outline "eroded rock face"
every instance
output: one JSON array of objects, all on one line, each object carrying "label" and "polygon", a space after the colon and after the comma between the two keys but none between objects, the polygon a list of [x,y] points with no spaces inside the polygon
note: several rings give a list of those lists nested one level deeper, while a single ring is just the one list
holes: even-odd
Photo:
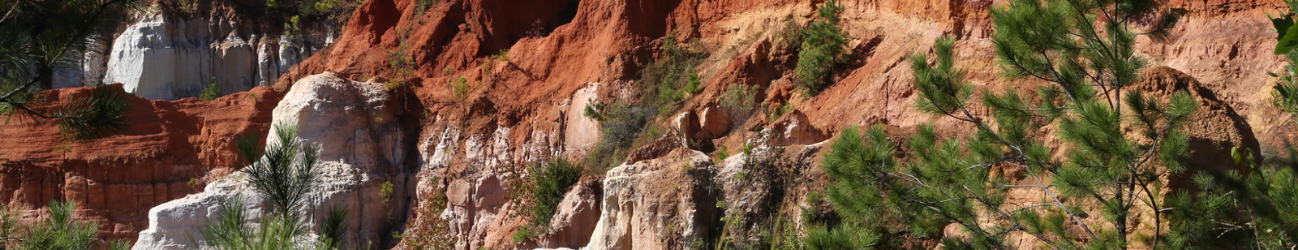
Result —
[{"label": "eroded rock face", "polygon": [[[50,200],[72,200],[78,203],[77,215],[100,224],[99,234],[107,239],[135,238],[148,224],[147,214],[151,207],[203,190],[203,185],[229,173],[241,161],[235,152],[233,138],[258,131],[269,131],[273,110],[283,94],[266,87],[258,87],[250,91],[226,96],[210,101],[191,99],[175,101],[151,101],[124,93],[132,107],[125,115],[132,124],[131,129],[115,136],[89,141],[69,141],[62,137],[55,121],[39,119],[14,120],[0,128],[0,199],[5,204],[32,208],[21,212],[34,217]],[[64,105],[89,95],[92,88],[81,87],[51,90],[39,93],[53,105]],[[113,91],[122,91],[120,85],[112,85]]]},{"label": "eroded rock face", "polygon": [[603,196],[602,180],[588,177],[581,180],[567,193],[558,205],[556,213],[552,218],[549,228],[549,234],[542,236],[538,246],[549,248],[579,248],[586,245],[590,241],[596,226],[594,222],[599,220],[601,213],[601,204]]},{"label": "eroded rock face", "polygon": [[[349,81],[328,72],[303,79],[296,84],[274,110],[274,123],[295,126],[303,143],[320,147],[319,186],[311,192],[305,206],[315,219],[307,222],[312,224],[327,215],[328,208],[337,207],[349,210],[347,235],[343,244],[360,248],[371,243],[380,243],[381,235],[387,233],[390,224],[405,216],[406,185],[410,177],[398,170],[406,156],[402,144],[402,132],[395,119],[395,109],[390,106],[388,92],[377,84]],[[247,182],[247,176],[240,171],[207,185],[202,193],[195,194],[157,206],[149,211],[149,228],[141,233],[134,249],[181,249],[203,239],[197,230],[218,212],[217,201],[237,197],[243,199],[249,214],[255,217],[263,210],[261,199]],[[385,183],[389,183],[394,187],[383,197]],[[275,138],[273,131],[267,138]]]},{"label": "eroded rock face", "polygon": [[694,242],[708,236],[708,229],[715,216],[716,196],[711,188],[712,176],[715,170],[708,156],[701,152],[679,148],[662,157],[616,167],[607,173],[604,182],[604,194],[601,214],[587,248],[592,250],[613,249],[685,249]]},{"label": "eroded rock face", "polygon": [[[247,32],[253,21],[234,16],[220,16],[216,15],[185,18],[167,14],[155,7],[137,15],[137,21],[129,25],[114,41],[107,60],[107,66],[102,73],[104,83],[122,83],[127,91],[149,99],[171,100],[196,96],[211,83],[216,83],[221,93],[231,93],[248,90],[255,86],[266,86],[275,82],[281,74],[316,50],[311,47],[284,36]],[[87,60],[98,58],[94,54],[87,54]],[[85,72],[91,73],[94,68],[87,68]]]},{"label": "eroded rock face", "polygon": [[[1233,108],[1220,98],[1216,92],[1206,87],[1193,77],[1175,69],[1161,66],[1145,70],[1142,76],[1143,81],[1129,88],[1140,91],[1147,97],[1151,97],[1157,100],[1170,100],[1176,92],[1185,92],[1197,100],[1199,106],[1185,124],[1181,128],[1188,138],[1189,144],[1187,155],[1192,164],[1200,164],[1195,166],[1186,166],[1192,169],[1207,168],[1233,169],[1245,173],[1249,171],[1247,163],[1236,163],[1231,154],[1232,148],[1237,148],[1241,154],[1248,153],[1252,154],[1254,163],[1261,163],[1261,148],[1250,123]],[[1168,190],[1188,187],[1193,184],[1191,178],[1194,173],[1185,173],[1168,180],[1172,188]]]}]

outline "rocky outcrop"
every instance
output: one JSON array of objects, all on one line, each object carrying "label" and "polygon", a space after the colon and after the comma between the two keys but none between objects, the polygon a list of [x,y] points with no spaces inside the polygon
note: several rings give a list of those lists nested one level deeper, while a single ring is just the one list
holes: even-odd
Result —
[{"label": "rocky outcrop", "polygon": [[[1130,87],[1141,92],[1147,97],[1157,100],[1169,100],[1176,92],[1184,92],[1198,100],[1198,107],[1188,121],[1181,125],[1189,143],[1187,155],[1191,169],[1207,169],[1216,168],[1226,170],[1236,170],[1246,174],[1250,171],[1247,163],[1236,162],[1232,157],[1232,149],[1236,148],[1240,154],[1251,154],[1254,165],[1261,163],[1262,153],[1258,140],[1251,125],[1236,110],[1221,99],[1215,91],[1205,87],[1196,79],[1180,71],[1167,67],[1160,66],[1146,70],[1142,76],[1143,81]],[[1172,189],[1185,188],[1193,184],[1191,178],[1194,173],[1185,173],[1172,177],[1169,181]]]},{"label": "rocky outcrop", "polygon": [[619,166],[609,171],[604,179],[604,194],[601,214],[587,249],[682,249],[690,247],[692,243],[708,237],[711,222],[716,218],[716,195],[712,189],[712,176],[716,171],[709,158],[703,153],[683,148],[679,148],[660,158]]},{"label": "rocky outcrop", "polygon": [[[350,81],[339,78],[330,72],[303,79],[290,90],[274,111],[274,123],[295,126],[303,144],[319,146],[320,174],[318,185],[308,196],[306,211],[311,217],[309,225],[325,217],[329,208],[337,207],[349,210],[348,227],[344,241],[344,245],[359,248],[369,245],[382,245],[382,238],[390,232],[390,226],[405,217],[407,188],[410,178],[400,170],[405,158],[402,131],[395,119],[396,110],[387,91],[377,84]],[[245,174],[237,172],[208,185],[203,192],[159,205],[149,211],[149,228],[141,232],[134,249],[182,249],[204,239],[197,230],[218,212],[218,201],[222,199],[242,198],[250,214],[256,216],[262,209],[262,199],[252,189]],[[384,185],[392,185],[389,191],[382,191]],[[273,131],[267,138],[275,138]]]},{"label": "rocky outcrop", "polygon": [[[127,91],[149,99],[172,100],[187,97],[195,97],[211,83],[216,83],[221,94],[245,91],[255,86],[267,86],[273,83],[292,66],[327,45],[334,33],[326,26],[322,36],[289,37],[281,32],[269,32],[257,29],[266,18],[248,17],[249,13],[238,11],[240,4],[214,0],[204,5],[220,10],[230,9],[230,11],[212,11],[202,15],[169,12],[160,5],[154,5],[136,15],[133,21],[114,39],[108,52],[106,66],[101,74],[105,83],[122,83]],[[86,54],[89,61],[96,54]],[[93,74],[90,68],[86,68],[87,75]]]},{"label": "rocky outcrop", "polygon": [[[55,121],[40,119],[15,119],[0,128],[0,193],[0,202],[33,208],[23,213],[35,213],[51,200],[74,200],[79,204],[77,214],[100,224],[100,234],[108,238],[133,238],[149,224],[146,216],[151,207],[201,190],[204,185],[228,173],[239,161],[234,149],[234,137],[269,130],[272,113],[282,94],[261,86],[247,92],[233,94],[210,101],[191,99],[176,101],[152,101],[133,96],[128,98],[132,108],[125,115],[131,123],[130,129],[111,137],[89,141],[77,141],[62,137]],[[89,95],[91,88],[66,88],[39,93],[43,98],[56,107]],[[113,85],[116,91],[121,91],[120,85]]]}]

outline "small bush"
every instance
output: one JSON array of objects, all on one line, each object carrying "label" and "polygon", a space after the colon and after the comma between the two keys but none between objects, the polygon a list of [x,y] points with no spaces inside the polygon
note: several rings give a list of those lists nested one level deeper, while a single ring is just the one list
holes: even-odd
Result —
[{"label": "small bush", "polygon": [[389,181],[385,181],[381,186],[379,196],[381,199],[381,203],[386,206],[390,203],[394,191],[393,184]]},{"label": "small bush", "polygon": [[649,105],[632,105],[625,102],[616,101],[593,113],[598,117],[601,117],[600,139],[589,153],[586,160],[588,171],[594,174],[599,174],[618,164],[624,159],[629,147],[639,138],[649,124],[659,113],[659,106]]},{"label": "small bush", "polygon": [[216,82],[216,78],[212,76],[211,83],[200,93],[199,99],[204,100],[209,100],[207,101],[213,100],[221,96]]},{"label": "small bush", "polygon": [[508,54],[511,51],[508,49],[502,49],[496,54],[489,57],[494,61],[509,61]]},{"label": "small bush", "polygon": [[694,68],[706,58],[706,53],[694,49],[703,47],[696,40],[686,44],[679,43],[675,36],[668,36],[662,39],[662,50],[660,57],[656,59],[640,72],[640,77],[637,83],[639,99],[628,101],[616,101],[610,104],[593,104],[587,108],[587,116],[601,121],[601,139],[589,153],[586,164],[592,174],[598,174],[618,164],[624,159],[629,147],[638,139],[657,136],[657,133],[641,134],[652,129],[648,128],[652,121],[662,113],[676,110],[681,101],[685,100],[686,96],[699,93],[702,89],[702,80]]},{"label": "small bush", "polygon": [[387,84],[385,84],[385,88],[389,90],[398,90],[408,83],[409,79],[415,76],[415,70],[418,66],[411,54],[411,49],[408,41],[408,33],[404,33],[399,30],[396,33],[399,38],[399,43],[396,49],[388,49],[387,52],[393,60],[388,62],[388,66],[394,73]]},{"label": "small bush", "polygon": [[474,87],[468,83],[467,78],[463,77],[459,77],[457,81],[448,82],[452,89],[451,101],[454,103],[461,104],[466,100],[469,94]]},{"label": "small bush", "polygon": [[776,31],[775,35],[778,39],[775,45],[783,51],[783,49],[790,49],[795,51],[799,49],[802,44],[803,28],[791,18],[786,18],[784,26],[780,30]]},{"label": "small bush", "polygon": [[[417,250],[430,249],[436,250],[445,249],[454,249],[455,235],[451,233],[449,222],[438,216],[447,206],[447,199],[444,191],[440,187],[429,193],[422,193],[419,197],[424,197],[425,201],[421,202],[415,209],[415,214],[407,230],[403,233],[397,233],[398,238],[405,244],[405,248]],[[431,183],[439,183],[439,181],[435,180]]]},{"label": "small bush", "polygon": [[[694,68],[706,58],[706,54],[694,49],[702,46],[694,39],[690,44],[681,44],[673,34],[662,39],[662,51],[660,57],[642,70],[639,82],[641,91],[656,99],[643,100],[646,104],[673,107],[679,102],[683,100],[685,95],[696,93],[700,88],[700,79],[691,79],[691,76],[699,78]],[[695,86],[691,89],[686,89],[691,83]]]},{"label": "small bush", "polygon": [[[728,87],[722,96],[719,105],[726,110],[732,121],[731,129],[732,131],[740,128],[756,110],[756,98],[759,91],[756,86],[741,84],[736,84]],[[747,134],[741,134],[741,139],[747,140]],[[746,132],[741,130],[740,132]]]},{"label": "small bush", "polygon": [[702,91],[702,87],[701,78],[696,71],[691,71],[688,75],[688,84],[681,89],[682,92],[691,95],[696,95]]},{"label": "small bush", "polygon": [[[418,0],[417,3],[416,9],[416,13],[421,13],[425,12],[430,6],[438,4],[438,0]],[[359,0],[362,1],[364,0]]]},{"label": "small bush", "polygon": [[27,250],[48,249],[84,250],[96,248],[98,236],[97,231],[99,227],[95,222],[75,220],[72,215],[77,203],[71,201],[50,201],[49,206],[50,216],[21,231],[12,226],[19,226],[16,221],[17,214],[12,211],[5,211],[3,222],[6,232],[5,244],[0,246],[9,249]]},{"label": "small bush", "polygon": [[513,236],[516,243],[545,233],[559,204],[570,187],[577,183],[582,175],[583,167],[563,158],[552,161],[532,164],[527,170],[527,174],[517,187],[515,201],[521,205],[524,216],[529,216],[531,223]]},{"label": "small bush", "polygon": [[565,159],[560,159],[542,164],[534,164],[529,170],[528,182],[531,183],[530,205],[527,207],[536,225],[548,225],[564,195],[572,185],[577,183],[582,174],[582,167]]},{"label": "small bush", "polygon": [[837,26],[840,21],[839,15],[843,9],[835,0],[830,0],[818,9],[819,16],[824,20],[813,22],[802,34],[803,43],[798,54],[799,58],[795,69],[800,85],[808,97],[814,96],[827,87],[832,83],[834,65],[838,62],[845,49],[846,40],[842,30]]}]

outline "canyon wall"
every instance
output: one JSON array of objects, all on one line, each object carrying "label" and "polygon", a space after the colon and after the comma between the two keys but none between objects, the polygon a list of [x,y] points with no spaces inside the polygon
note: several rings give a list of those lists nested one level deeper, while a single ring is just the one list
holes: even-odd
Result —
[{"label": "canyon wall", "polygon": [[[146,217],[197,204],[195,200],[236,192],[229,173],[238,168],[230,141],[237,135],[253,131],[267,132],[285,102],[323,73],[352,85],[373,84],[389,86],[384,111],[368,111],[402,128],[394,142],[357,132],[323,130],[312,135],[355,139],[341,145],[386,145],[375,150],[406,155],[398,162],[373,165],[400,170],[382,177],[405,182],[401,188],[412,200],[392,210],[407,213],[410,220],[433,216],[446,221],[456,249],[569,248],[620,249],[688,247],[691,241],[716,236],[720,216],[735,211],[754,214],[776,211],[796,218],[804,195],[826,180],[818,167],[821,146],[845,127],[881,124],[902,135],[924,122],[935,122],[944,133],[963,133],[972,129],[947,119],[923,114],[914,107],[916,94],[906,60],[913,53],[930,53],[934,39],[945,34],[957,37],[955,59],[978,88],[994,91],[1033,89],[1040,82],[1004,80],[995,63],[989,9],[1001,0],[844,0],[843,30],[847,32],[852,59],[836,69],[835,83],[815,97],[801,97],[791,78],[798,53],[781,41],[786,24],[803,25],[812,20],[818,1],[564,0],[502,2],[481,0],[423,2],[416,0],[369,0],[362,3],[329,46],[286,70],[277,66],[295,55],[263,60],[274,67],[260,67],[266,39],[215,33],[190,52],[167,52],[185,60],[221,60],[180,76],[139,82],[124,87],[162,86],[159,99],[179,98],[187,89],[175,79],[215,74],[223,89],[274,83],[214,100],[134,101],[138,107],[131,113],[137,127],[126,135],[88,142],[66,142],[47,121],[19,121],[1,129],[0,201],[36,207],[51,199],[73,199],[87,204],[78,213],[101,222],[104,236],[129,239],[145,227]],[[1172,1],[1163,4],[1186,13],[1166,43],[1140,39],[1137,53],[1150,60],[1152,85],[1177,85],[1194,91],[1215,111],[1199,132],[1210,147],[1276,148],[1293,137],[1293,117],[1270,105],[1273,79],[1264,73],[1280,69],[1284,59],[1271,53],[1276,39],[1265,14],[1280,12],[1283,2],[1254,0]],[[709,53],[698,68],[703,90],[654,123],[664,130],[663,137],[633,152],[630,160],[606,173],[595,173],[567,194],[549,234],[518,242],[511,238],[527,222],[508,195],[509,188],[531,162],[559,157],[583,158],[599,139],[598,122],[581,114],[589,102],[606,103],[636,97],[638,73],[651,62],[668,34]],[[771,120],[762,114],[738,120],[726,117],[718,106],[723,92],[731,86],[755,86],[760,107],[792,106],[788,114]],[[783,192],[747,190],[735,178],[749,162],[785,159],[780,170],[793,179],[782,184]],[[728,148],[733,155],[746,144],[755,145],[755,155],[713,160],[718,148]],[[433,213],[413,213],[439,195],[447,198],[447,209]],[[351,183],[349,203],[372,199],[366,185]],[[43,92],[56,100],[86,91],[80,88]],[[463,97],[455,96],[451,84],[463,78],[472,88]],[[355,241],[382,241],[392,232],[368,232]],[[166,242],[159,238],[160,229],[139,234],[139,242]],[[176,224],[152,217],[148,224],[185,228],[190,222]],[[105,203],[105,196],[134,198],[134,203]],[[256,65],[226,68],[224,58]],[[339,91],[362,93],[379,90],[372,86]],[[426,228],[394,228],[408,235]],[[409,58],[409,69],[389,63]],[[120,61],[147,61],[148,53]],[[488,58],[507,49],[507,60]],[[184,40],[182,35],[166,35],[158,39]],[[134,67],[115,68],[129,77]],[[732,210],[717,209],[718,200]]]}]

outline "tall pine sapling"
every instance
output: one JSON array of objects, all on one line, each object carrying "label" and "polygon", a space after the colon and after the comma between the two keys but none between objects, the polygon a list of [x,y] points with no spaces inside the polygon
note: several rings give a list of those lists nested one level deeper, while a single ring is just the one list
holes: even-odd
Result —
[{"label": "tall pine sapling", "polygon": [[274,141],[268,142],[264,151],[258,146],[256,134],[235,139],[239,153],[250,165],[241,170],[256,193],[264,199],[268,208],[261,216],[261,223],[250,223],[251,216],[247,212],[242,197],[236,196],[220,200],[218,204],[218,216],[211,218],[200,230],[203,240],[196,243],[210,249],[337,249],[342,247],[342,237],[346,234],[348,210],[338,207],[331,207],[324,218],[319,221],[321,230],[315,242],[309,242],[302,239],[311,230],[305,223],[312,213],[306,211],[307,194],[319,186],[317,166],[318,148],[304,144],[298,137],[296,126],[275,124]]},{"label": "tall pine sapling", "polygon": [[839,16],[844,9],[836,0],[829,0],[817,9],[819,17],[823,19],[812,23],[801,34],[802,43],[798,53],[798,59],[795,70],[800,85],[807,97],[814,96],[832,84],[834,66],[841,61],[847,42],[844,33],[838,25],[841,20]]},{"label": "tall pine sapling", "polygon": [[[945,236],[941,242],[948,248],[1002,249],[1019,247],[1018,243],[1006,241],[1011,234],[1032,240],[1035,247],[1123,249],[1134,246],[1156,248],[1167,241],[1163,217],[1156,212],[1167,208],[1161,197],[1162,179],[1185,168],[1178,161],[1187,149],[1187,137],[1177,130],[1197,107],[1197,102],[1184,92],[1174,94],[1169,101],[1148,97],[1136,91],[1121,91],[1137,81],[1146,61],[1134,55],[1132,45],[1137,33],[1128,28],[1132,16],[1156,12],[1154,1],[1016,0],[991,8],[996,34],[993,40],[1004,75],[1010,80],[1029,78],[1046,83],[1027,95],[1012,91],[1001,93],[982,92],[981,105],[991,110],[989,117],[970,110],[974,91],[952,59],[953,38],[942,38],[935,44],[933,63],[923,54],[912,57],[911,65],[919,95],[917,106],[923,111],[972,125],[975,134],[965,138],[943,136],[928,124],[906,142],[906,160],[894,161],[895,143],[878,128],[871,129],[864,143],[849,128],[828,153],[823,166],[834,182],[826,194],[843,218],[862,217],[871,219],[846,219],[836,227],[809,232],[808,246],[859,243],[868,236],[847,237],[856,230],[878,230],[878,234],[936,237],[947,225],[956,225],[964,236]],[[1008,200],[1010,191],[1040,193],[1039,200]],[[1147,237],[1134,237],[1138,229],[1154,231]],[[1011,179],[1003,173],[1022,173]],[[1171,15],[1157,20],[1176,21]]]}]

